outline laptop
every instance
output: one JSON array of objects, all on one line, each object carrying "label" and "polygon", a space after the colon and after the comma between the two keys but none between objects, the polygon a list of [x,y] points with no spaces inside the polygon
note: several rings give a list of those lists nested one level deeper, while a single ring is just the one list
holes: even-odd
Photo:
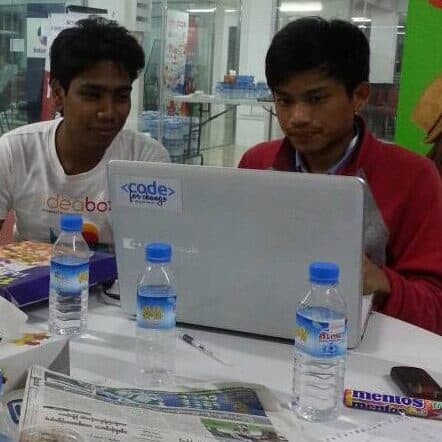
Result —
[{"label": "laptop", "polygon": [[119,281],[121,306],[129,316],[136,313],[136,285],[138,276],[145,269],[144,244],[150,242],[167,242],[173,245],[172,267],[177,281],[177,320],[183,323],[293,340],[294,314],[308,287],[308,266],[313,261],[333,261],[340,266],[340,290],[347,305],[349,325],[348,345],[351,349],[360,342],[367,314],[363,312],[362,281],[364,181],[354,177],[249,170],[219,167],[113,160],[108,164],[108,179]]}]

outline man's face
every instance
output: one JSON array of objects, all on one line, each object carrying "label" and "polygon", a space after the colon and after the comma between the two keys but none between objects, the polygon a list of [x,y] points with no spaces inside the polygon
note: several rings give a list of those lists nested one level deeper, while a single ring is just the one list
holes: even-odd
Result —
[{"label": "man's face", "polygon": [[273,94],[275,103],[276,112],[281,128],[293,147],[303,155],[322,155],[327,150],[333,149],[342,144],[353,132],[354,115],[362,106],[368,98],[369,88],[368,83],[361,83],[355,90],[352,96],[349,96],[343,84],[332,78],[318,68],[295,74],[286,81],[276,87]]},{"label": "man's face", "polygon": [[65,130],[71,138],[77,141],[79,147],[85,147],[95,151],[100,151],[104,152],[124,125],[131,107],[130,95],[131,91],[131,81],[125,69],[111,61],[101,61],[83,71],[72,80],[66,92],[55,79],[52,85],[56,106],[63,111]]}]

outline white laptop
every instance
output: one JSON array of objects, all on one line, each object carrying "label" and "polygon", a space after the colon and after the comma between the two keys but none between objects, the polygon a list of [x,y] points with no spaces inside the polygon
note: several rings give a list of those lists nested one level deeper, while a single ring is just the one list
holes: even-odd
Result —
[{"label": "white laptop", "polygon": [[332,261],[340,265],[340,289],[347,305],[349,324],[349,348],[355,347],[360,341],[366,316],[363,312],[361,270],[362,256],[364,183],[360,178],[202,166],[122,161],[117,160],[109,162],[108,171],[109,187],[122,309],[129,315],[135,315],[137,277],[144,269],[144,244],[155,241],[168,242],[173,245],[173,269],[177,280],[178,296],[177,318],[179,322],[275,337],[292,339],[295,309],[308,287],[308,266],[311,261]]}]

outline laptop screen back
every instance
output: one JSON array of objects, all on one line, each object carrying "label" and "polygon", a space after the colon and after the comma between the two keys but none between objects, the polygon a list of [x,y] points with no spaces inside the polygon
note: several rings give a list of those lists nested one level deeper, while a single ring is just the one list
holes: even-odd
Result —
[{"label": "laptop screen back", "polygon": [[180,322],[277,337],[293,339],[294,314],[297,304],[302,300],[308,286],[308,264],[313,261],[333,261],[341,267],[340,290],[347,304],[349,324],[349,347],[355,347],[360,340],[362,299],[361,290],[361,274],[364,184],[359,178],[349,177],[168,164],[121,161],[110,161],[109,166],[109,185],[122,308],[130,315],[135,314],[137,277],[144,269],[144,244],[148,242],[170,242],[173,247],[172,268],[176,276],[178,297],[177,318]]}]

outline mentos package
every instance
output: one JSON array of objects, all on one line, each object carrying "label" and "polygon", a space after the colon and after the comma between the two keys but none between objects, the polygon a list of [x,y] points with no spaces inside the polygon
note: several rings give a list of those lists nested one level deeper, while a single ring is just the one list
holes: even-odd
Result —
[{"label": "mentos package", "polygon": [[438,401],[416,398],[412,398],[404,396],[359,390],[346,389],[344,393],[344,403],[347,407],[364,410],[385,412],[395,414],[405,414],[409,416],[421,417],[442,420],[442,401]]}]

